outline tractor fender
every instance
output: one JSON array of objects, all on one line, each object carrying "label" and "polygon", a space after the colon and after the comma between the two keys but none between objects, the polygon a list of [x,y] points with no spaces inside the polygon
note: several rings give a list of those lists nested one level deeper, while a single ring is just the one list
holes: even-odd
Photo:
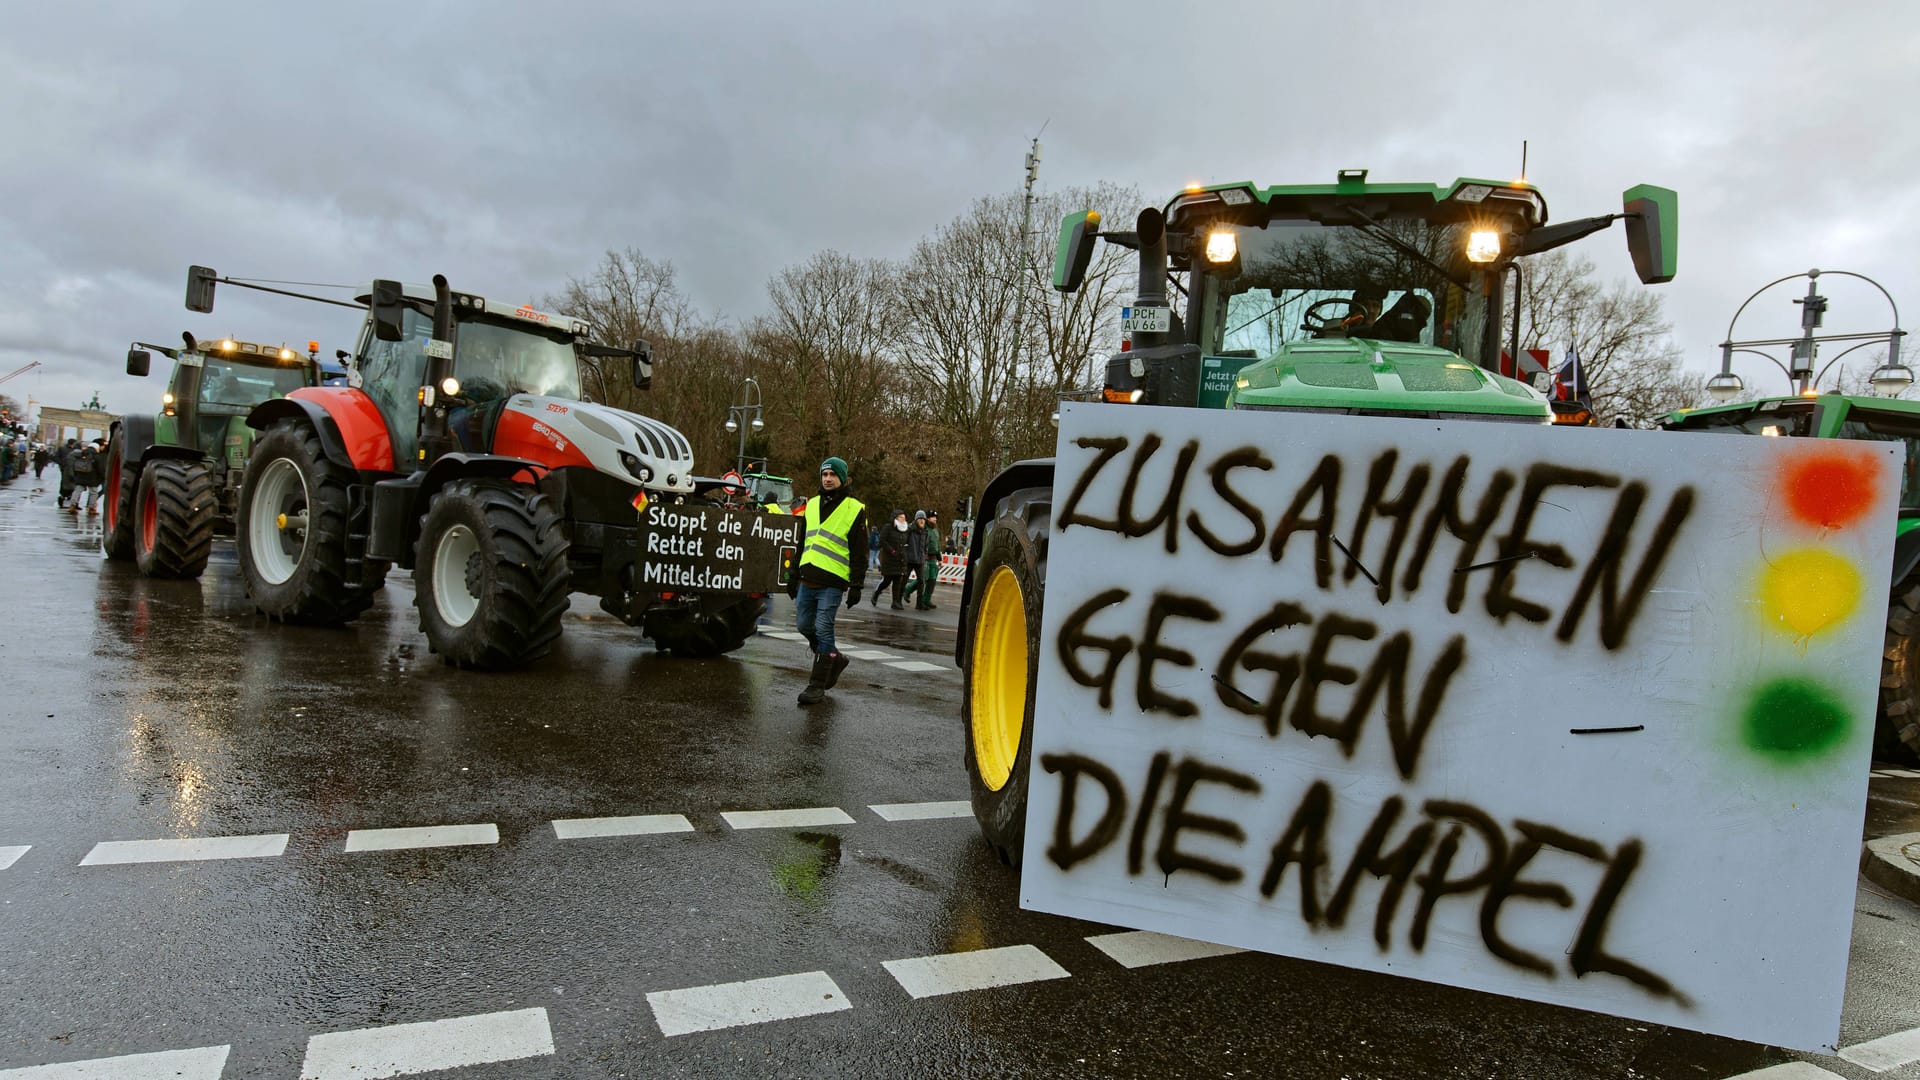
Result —
[{"label": "tractor fender", "polygon": [[153,445],[155,436],[155,420],[151,414],[130,414],[120,418],[112,423],[109,430],[109,442],[122,444],[122,461],[124,466],[131,467],[142,460],[147,449]]},{"label": "tractor fender", "polygon": [[386,423],[372,399],[359,389],[347,387],[309,387],[296,390],[284,398],[274,399],[256,406],[247,416],[247,425],[261,431],[283,418],[305,418],[313,426],[330,461],[363,472],[394,472],[395,466],[392,444]]},{"label": "tractor fender", "polygon": [[1897,592],[1902,584],[1920,563],[1920,526],[1906,531],[1896,536],[1893,549],[1893,561],[1891,579],[1892,586]]},{"label": "tractor fender", "polygon": [[1054,458],[1024,460],[1013,463],[992,479],[984,490],[976,507],[967,556],[967,568],[959,609],[961,617],[956,643],[955,661],[965,668],[972,628],[966,623],[965,615],[970,609],[974,582],[972,571],[982,551],[986,531],[981,525],[994,520],[999,503],[1014,491],[1036,487],[1051,487],[1054,481],[1056,463]]},{"label": "tractor fender", "polygon": [[423,517],[437,491],[457,480],[478,477],[509,479],[528,471],[536,478],[546,475],[547,467],[527,459],[501,455],[454,453],[441,456],[425,472],[378,482],[372,485],[371,516],[368,550],[375,557],[395,562],[404,568],[415,566],[415,550]]}]

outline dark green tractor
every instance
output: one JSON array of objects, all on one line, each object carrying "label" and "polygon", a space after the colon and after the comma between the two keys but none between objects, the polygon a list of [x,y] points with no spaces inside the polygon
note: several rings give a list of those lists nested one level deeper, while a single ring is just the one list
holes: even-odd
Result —
[{"label": "dark green tractor", "polygon": [[244,418],[258,404],[319,383],[319,366],[313,354],[232,339],[202,344],[183,333],[184,347],[170,348],[137,341],[127,353],[127,374],[147,377],[154,351],[175,361],[159,413],[127,415],[111,424],[106,459],[102,548],[109,559],[135,561],[142,574],[161,578],[197,578],[205,569],[215,534],[232,535],[239,488],[255,433]]},{"label": "dark green tractor", "polygon": [[1808,437],[1895,442],[1905,447],[1894,552],[1874,748],[1875,758],[1920,760],[1920,401],[1826,393],[1764,399],[1682,411],[1670,415],[1662,425],[1666,430],[1782,437]]}]

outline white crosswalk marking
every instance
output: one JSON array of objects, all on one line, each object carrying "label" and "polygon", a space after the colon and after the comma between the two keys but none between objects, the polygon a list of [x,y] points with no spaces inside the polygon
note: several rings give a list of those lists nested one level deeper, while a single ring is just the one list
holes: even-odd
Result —
[{"label": "white crosswalk marking", "polygon": [[972,813],[971,803],[965,800],[892,804],[871,804],[868,808],[887,821],[905,821],[969,817]]},{"label": "white crosswalk marking", "polygon": [[348,853],[448,846],[497,844],[498,828],[493,824],[471,824],[440,826],[353,830],[349,832],[345,849]]},{"label": "white crosswalk marking", "polygon": [[887,666],[901,670],[913,672],[935,672],[949,670],[948,666],[920,661],[908,661],[889,662]]},{"label": "white crosswalk marking", "polygon": [[545,1008],[520,1010],[315,1035],[309,1040],[300,1080],[365,1080],[554,1054],[555,1050]]},{"label": "white crosswalk marking", "polygon": [[800,827],[853,824],[855,820],[838,807],[819,807],[776,810],[722,812],[721,816],[728,825],[737,830],[765,828]]},{"label": "white crosswalk marking", "polygon": [[259,835],[100,842],[80,861],[81,866],[140,863],[277,857],[283,854],[289,840],[289,833]]},{"label": "white crosswalk marking", "polygon": [[1241,953],[1244,949],[1145,931],[1129,931],[1086,937],[1087,941],[1127,968],[1132,968]]},{"label": "white crosswalk marking", "polygon": [[1844,1080],[1839,1075],[1811,1063],[1803,1061],[1793,1061],[1741,1074],[1727,1080]]},{"label": "white crosswalk marking", "polygon": [[888,661],[898,659],[898,655],[878,650],[842,648],[840,651],[845,655],[862,660],[875,661]]},{"label": "white crosswalk marking", "polygon": [[699,1032],[847,1010],[852,1006],[847,997],[824,970],[806,973],[648,993],[645,997],[663,1034],[669,1037]]},{"label": "white crosswalk marking", "polygon": [[559,819],[552,822],[557,838],[562,840],[583,838],[692,832],[694,828],[685,816],[676,814],[622,816],[575,819]]},{"label": "white crosswalk marking", "polygon": [[1840,1049],[1839,1057],[1877,1072],[1882,1072],[1920,1061],[1920,1027]]},{"label": "white crosswalk marking", "polygon": [[788,641],[806,641],[805,636],[796,632],[772,630],[761,630],[760,635]]},{"label": "white crosswalk marking", "polygon": [[36,1066],[0,1071],[0,1080],[219,1080],[231,1047],[223,1045],[183,1050],[167,1051]]},{"label": "white crosswalk marking", "polygon": [[22,856],[31,849],[31,845],[12,846],[0,847],[0,870],[7,869],[12,865]]},{"label": "white crosswalk marking", "polygon": [[1069,973],[1034,945],[1018,945],[882,962],[883,966],[912,997],[919,998],[1068,977]]}]

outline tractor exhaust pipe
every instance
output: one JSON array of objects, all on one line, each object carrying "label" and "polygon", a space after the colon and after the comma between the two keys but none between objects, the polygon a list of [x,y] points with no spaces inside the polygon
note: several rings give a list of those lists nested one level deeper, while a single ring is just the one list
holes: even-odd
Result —
[{"label": "tractor exhaust pipe", "polygon": [[[1139,262],[1138,279],[1134,304],[1145,307],[1167,306],[1167,275],[1168,255],[1164,214],[1156,208],[1148,207],[1140,211],[1136,224]],[[1139,348],[1162,344],[1168,335],[1156,333],[1140,333],[1135,336],[1134,347]]]}]

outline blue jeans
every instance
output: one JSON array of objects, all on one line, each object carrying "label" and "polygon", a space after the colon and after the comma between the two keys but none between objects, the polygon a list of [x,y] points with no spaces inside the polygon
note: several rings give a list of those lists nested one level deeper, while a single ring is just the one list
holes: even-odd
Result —
[{"label": "blue jeans", "polygon": [[808,637],[816,653],[823,655],[836,653],[834,628],[837,612],[844,601],[846,589],[839,587],[816,587],[801,581],[795,602],[797,628],[802,635]]}]

